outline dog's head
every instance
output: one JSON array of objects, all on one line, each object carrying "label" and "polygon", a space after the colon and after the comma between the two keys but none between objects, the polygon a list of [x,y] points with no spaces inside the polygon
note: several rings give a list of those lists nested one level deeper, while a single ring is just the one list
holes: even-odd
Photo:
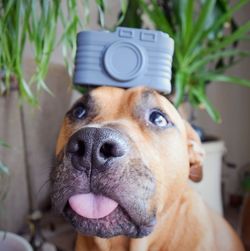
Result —
[{"label": "dog's head", "polygon": [[142,87],[125,90],[111,87],[100,87],[85,95],[75,103],[66,115],[60,132],[56,151],[57,163],[51,174],[52,182],[52,203],[73,225],[77,231],[87,235],[94,235],[102,237],[110,237],[118,235],[124,235],[132,237],[141,237],[150,234],[156,222],[171,206],[181,196],[187,185],[188,177],[196,181],[200,179],[202,154],[199,147],[199,140],[193,130],[179,115],[175,108],[167,99],[156,92]]}]

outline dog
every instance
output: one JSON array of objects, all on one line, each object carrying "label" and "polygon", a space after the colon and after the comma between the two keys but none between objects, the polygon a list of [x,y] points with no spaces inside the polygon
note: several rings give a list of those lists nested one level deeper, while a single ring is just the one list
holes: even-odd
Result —
[{"label": "dog", "polygon": [[189,187],[188,180],[199,181],[202,177],[201,169],[203,157],[200,140],[189,124],[182,119],[178,112],[167,98],[155,91],[144,87],[137,87],[125,90],[120,88],[108,87],[99,87],[92,90],[77,101],[67,113],[59,135],[56,150],[56,165],[51,174],[52,186],[51,198],[53,206],[60,213],[70,222],[78,233],[75,251],[85,251],[89,250],[100,251],[238,251],[244,250],[240,240],[230,226],[218,215],[208,208],[198,194]]}]

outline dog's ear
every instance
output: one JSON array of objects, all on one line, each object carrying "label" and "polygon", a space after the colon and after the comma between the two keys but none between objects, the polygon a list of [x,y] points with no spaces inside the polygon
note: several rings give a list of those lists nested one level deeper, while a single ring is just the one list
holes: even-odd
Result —
[{"label": "dog's ear", "polygon": [[184,121],[186,129],[187,135],[187,143],[189,158],[190,169],[189,173],[189,177],[192,181],[197,182],[201,181],[202,177],[202,166],[204,158],[205,153],[202,147],[202,145],[200,139],[198,135],[188,122]]}]

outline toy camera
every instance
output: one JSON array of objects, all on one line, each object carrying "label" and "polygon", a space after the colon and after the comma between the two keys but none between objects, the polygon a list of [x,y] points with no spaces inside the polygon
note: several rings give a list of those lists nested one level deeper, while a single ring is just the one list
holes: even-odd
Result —
[{"label": "toy camera", "polygon": [[74,84],[87,85],[106,85],[127,88],[142,85],[161,91],[168,93],[171,91],[171,71],[172,59],[174,48],[174,43],[168,34],[158,31],[154,31],[141,29],[118,27],[115,32],[103,31],[83,31],[77,34],[77,49],[75,61]]}]

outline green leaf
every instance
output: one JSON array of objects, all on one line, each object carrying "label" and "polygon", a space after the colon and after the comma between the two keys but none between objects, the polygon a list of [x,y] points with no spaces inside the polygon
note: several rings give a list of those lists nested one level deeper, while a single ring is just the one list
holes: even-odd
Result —
[{"label": "green leaf", "polygon": [[244,51],[233,49],[229,49],[231,50],[219,51],[213,54],[210,54],[200,59],[194,61],[194,63],[190,65],[187,69],[189,73],[191,73],[197,70],[198,68],[203,66],[211,62],[212,61],[224,58],[235,56],[245,57],[246,56],[250,56],[250,52],[248,51]]},{"label": "green leaf", "polygon": [[42,88],[44,90],[52,96],[54,96],[53,92],[50,90],[44,81],[42,77],[39,79],[38,78],[39,83],[38,87]]},{"label": "green leaf", "polygon": [[105,1],[103,0],[96,0],[96,3],[100,8],[103,12],[105,12],[106,6]]},{"label": "green leaf", "polygon": [[208,113],[209,115],[215,122],[219,123],[221,122],[221,118],[220,113],[219,113],[208,99],[204,91],[205,90],[202,90],[194,89],[193,92],[196,97],[204,107]]},{"label": "green leaf", "polygon": [[81,27],[84,28],[86,27],[89,22],[90,18],[90,13],[89,0],[84,0],[82,1],[83,13],[83,18],[80,18],[79,21]]},{"label": "green leaf", "polygon": [[[206,30],[224,14],[227,10],[227,8],[225,8],[221,5],[220,0],[217,0],[215,3],[213,11],[211,12],[206,21],[205,25],[204,30]],[[223,33],[224,29],[224,25],[225,24],[221,25],[216,29],[213,29],[208,35],[207,33],[206,40],[212,40],[218,36]],[[201,38],[199,42],[200,44],[202,41],[202,35]]]},{"label": "green leaf", "polygon": [[[222,15],[212,23],[210,27],[204,31],[201,37],[201,40],[208,37],[209,34],[215,30],[217,30],[225,24],[228,20],[232,18],[233,14],[234,14],[239,10],[246,4],[249,3],[249,0],[239,0],[235,5],[228,9],[226,13]],[[225,5],[224,8],[226,8]]]},{"label": "green leaf", "polygon": [[227,0],[218,0],[217,3],[223,11],[227,11],[229,8],[228,3],[227,5]]},{"label": "green leaf", "polygon": [[117,21],[116,26],[119,26],[123,21],[125,19],[128,7],[128,1],[130,0],[120,0],[121,4],[121,14]]},{"label": "green leaf", "polygon": [[198,18],[195,22],[195,24],[193,27],[192,31],[188,44],[186,51],[187,54],[191,52],[189,51],[192,51],[199,41],[202,36],[206,23],[207,19],[211,13],[213,9],[215,4],[215,0],[204,1],[206,2],[203,4],[202,5],[201,10],[199,14]]},{"label": "green leaf", "polygon": [[126,12],[126,14],[123,20],[120,24],[120,26],[136,28],[141,28],[142,26],[142,19],[141,12],[140,0],[128,0],[128,4]]},{"label": "green leaf", "polygon": [[77,91],[82,94],[86,93],[88,90],[88,88],[86,87],[81,86],[77,85],[73,85],[75,86],[73,88]]},{"label": "green leaf", "polygon": [[10,148],[10,144],[9,146],[5,141],[0,139],[0,146],[7,148]]},{"label": "green leaf", "polygon": [[7,166],[5,165],[0,161],[0,173],[2,173],[6,175],[9,175],[9,170]]},{"label": "green leaf", "polygon": [[180,17],[181,23],[180,21],[182,37],[182,42],[184,46],[185,47],[186,47],[190,38],[192,29],[193,27],[193,22],[194,4],[194,0],[181,0],[179,4],[178,2],[178,10]]},{"label": "green leaf", "polygon": [[238,77],[232,76],[228,76],[223,74],[209,73],[201,73],[203,74],[198,74],[198,78],[199,77],[204,80],[207,80],[217,82],[222,82],[235,84],[247,87],[250,87],[250,80],[244,79]]},{"label": "green leaf", "polygon": [[192,91],[192,87],[188,93],[188,100],[193,107],[197,108],[199,107],[201,102]]},{"label": "green leaf", "polygon": [[153,22],[154,23],[156,28],[164,32],[166,32],[171,36],[173,36],[173,30],[170,24],[166,18],[162,10],[159,6],[156,0],[151,0],[151,5],[146,3],[144,0],[140,0],[140,4],[142,8],[144,11]]},{"label": "green leaf", "polygon": [[231,34],[225,37],[221,40],[222,39],[218,39],[213,42],[212,46],[205,51],[206,53],[206,54],[221,50],[221,49],[226,48],[226,47],[231,45],[236,41],[238,41],[242,39],[250,30],[250,21],[248,21]]},{"label": "green leaf", "polygon": [[98,6],[99,18],[99,22],[102,28],[106,27],[105,26],[105,19],[104,17],[106,9],[106,5],[104,0],[96,0],[97,8]]},{"label": "green leaf", "polygon": [[23,79],[19,79],[19,85],[21,96],[22,97],[26,99],[29,103],[33,105],[37,105],[37,100],[33,94],[29,86],[25,80]]},{"label": "green leaf", "polygon": [[[86,16],[84,16],[83,20],[85,21],[83,22],[79,19],[77,9],[77,5],[76,1],[74,1],[68,0],[68,4],[69,6],[67,10],[68,19],[66,23],[64,13],[60,13],[62,23],[65,28],[63,33],[58,43],[62,43],[62,52],[65,64],[69,74],[71,76],[73,72],[73,65],[76,48],[76,37],[77,33],[78,25],[86,25]],[[88,1],[85,0],[84,2],[87,7],[86,9],[89,10]]]},{"label": "green leaf", "polygon": [[183,102],[185,93],[185,87],[188,82],[186,73],[182,72],[177,72],[175,78],[175,90],[176,96],[175,94],[175,99],[174,103],[177,108],[178,108],[181,103]]},{"label": "green leaf", "polygon": [[187,62],[187,64],[190,64],[190,62],[195,61],[200,58],[202,58],[207,55],[220,51],[225,48],[231,46],[234,42],[239,41],[245,38],[246,34],[249,32],[250,28],[250,21],[248,21],[248,22],[244,24],[234,32],[229,35],[225,36],[223,39],[219,38],[214,39],[214,40],[211,44],[211,45],[204,47],[199,50],[198,50],[188,57]]},{"label": "green leaf", "polygon": [[185,10],[185,17],[184,28],[185,26],[184,33],[184,37],[187,41],[188,40],[192,29],[193,23],[193,16],[194,4],[194,0],[187,0],[187,4]]}]

